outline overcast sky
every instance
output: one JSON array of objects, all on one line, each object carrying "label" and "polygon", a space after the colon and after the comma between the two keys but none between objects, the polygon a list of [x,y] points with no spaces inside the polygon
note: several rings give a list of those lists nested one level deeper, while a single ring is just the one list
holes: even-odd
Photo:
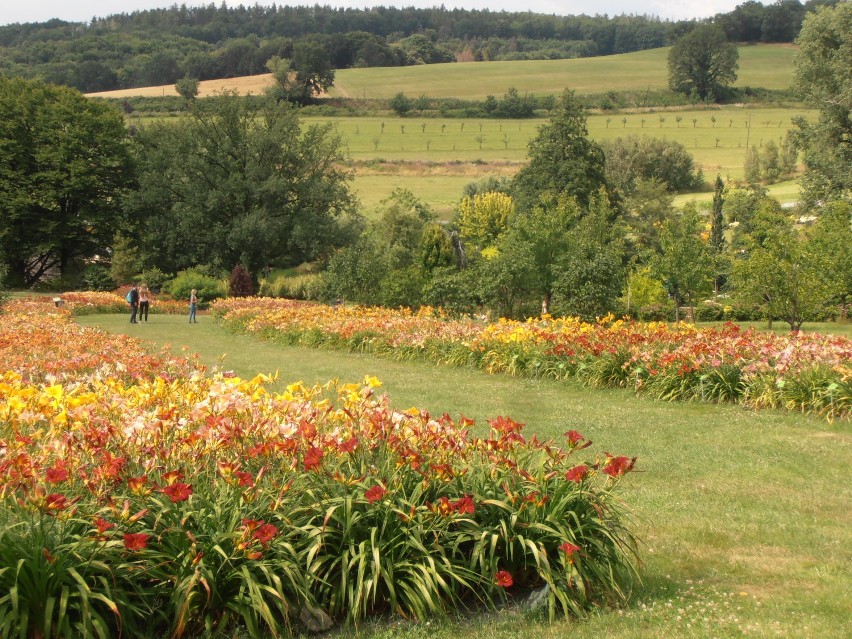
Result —
[{"label": "overcast sky", "polygon": [[[447,8],[488,9],[495,11],[511,11],[528,10],[532,12],[563,15],[628,14],[656,15],[664,19],[683,19],[708,17],[718,13],[730,11],[746,0],[598,0],[594,2],[574,0],[457,0],[319,0],[277,0],[278,5],[329,5],[335,7],[364,8],[374,6],[409,6],[424,8],[443,5]],[[91,18],[138,10],[167,7],[176,3],[169,0],[0,0],[0,25],[18,22],[41,22],[56,18],[69,21],[88,22]],[[178,3],[190,6],[219,5],[221,0],[187,0]],[[254,5],[256,0],[226,1],[227,6]],[[268,6],[273,0],[259,0],[257,4]]]}]

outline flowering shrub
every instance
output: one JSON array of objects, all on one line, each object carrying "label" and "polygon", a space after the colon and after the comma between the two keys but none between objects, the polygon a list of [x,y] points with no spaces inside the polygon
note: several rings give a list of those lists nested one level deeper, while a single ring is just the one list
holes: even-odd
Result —
[{"label": "flowering shrub", "polygon": [[[0,636],[198,636],[240,624],[253,636],[277,635],[302,626],[327,628],[333,621],[355,621],[386,611],[420,618],[462,605],[498,603],[510,589],[544,587],[550,612],[581,615],[590,607],[623,598],[635,573],[635,545],[614,492],[636,461],[626,456],[586,454],[589,443],[580,432],[568,431],[562,443],[526,438],[522,425],[504,416],[491,420],[488,437],[473,437],[470,420],[394,409],[374,378],[361,384],[291,385],[282,393],[269,392],[264,375],[245,381],[225,372],[208,375],[185,360],[143,355],[136,339],[107,336],[72,324],[67,312],[33,304],[11,304],[0,330],[0,358],[7,370],[0,374]],[[58,344],[74,346],[69,368],[38,366]],[[32,352],[20,353],[22,344],[32,344]],[[27,341],[15,340],[26,329]]]},{"label": "flowering shrub", "polygon": [[358,307],[333,307],[293,301],[261,299],[220,300],[213,311],[230,329],[256,334],[288,344],[345,348],[403,359],[418,357],[444,364],[477,366],[487,371],[559,379],[576,379],[592,386],[623,386],[665,400],[733,401],[752,407],[777,407],[821,414],[830,419],[849,417],[852,408],[852,340],[837,336],[797,333],[782,336],[738,327],[730,323],[718,328],[697,328],[691,324],[616,320],[612,315],[590,324],[574,318],[541,317],[523,322],[503,320],[490,324],[469,320],[450,320],[429,307],[418,312]]}]

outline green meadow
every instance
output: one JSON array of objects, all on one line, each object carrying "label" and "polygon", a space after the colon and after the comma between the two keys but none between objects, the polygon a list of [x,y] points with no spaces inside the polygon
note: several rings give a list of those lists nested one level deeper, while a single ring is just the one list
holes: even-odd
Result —
[{"label": "green meadow", "polygon": [[[355,164],[355,190],[368,214],[396,187],[408,188],[445,218],[449,216],[468,182],[490,175],[513,175],[525,162],[531,142],[546,119],[515,120],[396,117],[386,117],[304,118],[305,124],[331,124],[341,137],[347,158]],[[780,146],[795,116],[813,117],[809,111],[799,108],[753,108],[727,106],[713,108],[670,110],[655,109],[636,113],[590,114],[588,118],[589,135],[594,140],[603,141],[630,136],[653,136],[675,141],[685,146],[710,183],[718,173],[726,180],[742,180],[747,145],[761,147],[771,141]],[[783,201],[796,201],[798,190],[789,186],[777,191]],[[707,196],[681,196],[680,200]]]},{"label": "green meadow", "polygon": [[[371,99],[388,99],[401,91],[412,98],[424,94],[433,98],[484,99],[487,95],[501,96],[510,88],[539,95],[558,94],[565,88],[571,88],[579,94],[599,94],[611,91],[667,91],[667,59],[669,47],[644,51],[601,57],[557,60],[455,63],[401,67],[343,69],[336,72],[334,86],[328,94],[332,97]],[[737,87],[759,87],[775,90],[786,90],[789,86],[796,48],[789,45],[752,45],[739,47],[739,67]]]},{"label": "green meadow", "polygon": [[[400,117],[389,114],[378,117],[338,118],[306,118],[310,122],[331,122],[343,139],[348,158],[358,163],[354,187],[368,216],[395,187],[407,188],[433,207],[442,219],[449,219],[467,183],[488,175],[512,175],[525,162],[530,142],[546,119],[513,120]],[[423,95],[434,98],[484,99],[489,94],[499,98],[510,88],[537,95],[558,94],[568,87],[581,95],[599,95],[610,91],[635,93],[640,103],[642,92],[667,91],[667,48],[604,57],[561,60],[430,65],[400,68],[346,69],[337,72],[331,97],[386,99],[400,92],[412,97]],[[628,135],[650,135],[674,140],[686,146],[711,183],[716,174],[733,181],[742,179],[746,145],[761,146],[770,141],[780,144],[796,115],[809,115],[804,109],[782,106],[775,108],[751,108],[738,106],[671,109],[632,109],[625,113],[591,113],[587,121],[591,138],[600,141]],[[796,47],[788,45],[741,45],[737,86],[788,90]],[[774,190],[784,203],[797,200],[799,189],[790,184]],[[706,199],[705,193],[678,197],[678,202]],[[464,172],[453,163],[466,163]]]},{"label": "green meadow", "polygon": [[852,456],[852,431],[848,422],[831,424],[805,415],[772,411],[750,412],[734,406],[654,402],[621,390],[594,390],[570,384],[514,378],[461,368],[441,368],[420,362],[398,362],[345,352],[280,347],[250,337],[227,334],[206,314],[193,326],[180,316],[153,316],[147,325],[129,325],[124,315],[78,317],[79,323],[149,339],[153,349],[168,343],[176,350],[199,353],[201,362],[250,377],[259,371],[279,373],[278,389],[291,381],[360,380],[367,374],[379,376],[397,408],[417,407],[475,418],[479,432],[485,433],[487,419],[505,414],[526,424],[526,435],[559,439],[567,429],[576,429],[595,442],[597,449],[639,456],[636,471],[625,477],[622,494],[633,515],[633,527],[642,539],[643,580],[625,608],[603,608],[585,622],[559,620],[552,624],[511,607],[505,611],[417,623],[390,617],[354,630],[336,631],[333,636],[384,639],[454,638],[462,633],[472,639],[557,638],[631,638],[848,637],[852,632],[852,594],[847,573],[852,562],[852,490],[848,481],[848,461]]}]

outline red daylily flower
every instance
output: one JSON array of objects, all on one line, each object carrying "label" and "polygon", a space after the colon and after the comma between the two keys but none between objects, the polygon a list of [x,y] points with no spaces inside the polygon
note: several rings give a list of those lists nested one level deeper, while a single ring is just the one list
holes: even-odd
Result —
[{"label": "red daylily flower", "polygon": [[168,496],[173,503],[181,502],[187,500],[193,492],[192,486],[184,483],[179,482],[169,485],[162,489],[162,492]]},{"label": "red daylily flower", "polygon": [[320,464],[323,457],[323,452],[320,448],[312,447],[305,453],[303,460],[304,470],[309,471],[319,467]]},{"label": "red daylily flower", "polygon": [[115,525],[107,521],[100,517],[95,520],[94,524],[100,534],[104,533],[108,530],[114,527]]},{"label": "red daylily flower", "polygon": [[566,472],[566,480],[574,482],[579,483],[587,477],[589,470],[588,465],[582,464],[573,467]]},{"label": "red daylily flower", "polygon": [[499,570],[495,575],[495,583],[500,587],[504,588],[508,588],[512,586],[514,582],[511,574],[504,570]]},{"label": "red daylily flower", "polygon": [[567,555],[567,559],[570,564],[574,562],[573,554],[581,550],[581,547],[578,546],[569,542],[563,542],[558,548]]},{"label": "red daylily flower", "polygon": [[68,499],[63,495],[55,493],[47,494],[45,505],[47,510],[51,510],[60,511],[66,509],[68,506]]},{"label": "red daylily flower", "polygon": [[500,433],[506,434],[513,433],[519,433],[525,424],[516,422],[510,418],[503,416],[498,416],[496,419],[487,420],[492,429]]},{"label": "red daylily flower", "polygon": [[636,459],[635,457],[631,458],[624,456],[620,456],[616,457],[608,457],[606,465],[602,470],[602,472],[614,478],[621,476],[633,469]]},{"label": "red daylily flower", "polygon": [[588,440],[580,433],[574,430],[570,430],[565,433],[565,435],[568,440],[569,449],[581,449],[586,448],[592,445],[592,441]]},{"label": "red daylily flower", "polygon": [[125,533],[124,538],[124,542],[125,548],[129,551],[138,551],[147,548],[149,535],[144,533]]},{"label": "red daylily flower", "polygon": [[452,505],[456,512],[463,515],[466,514],[474,514],[475,508],[475,504],[471,496],[466,495],[455,501]]},{"label": "red daylily flower", "polygon": [[254,486],[254,478],[250,473],[242,471],[236,471],[232,474],[238,479],[238,486],[243,487],[250,487]]},{"label": "red daylily flower", "polygon": [[62,462],[57,462],[54,466],[46,471],[45,476],[46,483],[55,484],[62,483],[68,479],[69,473]]},{"label": "red daylily flower", "polygon": [[369,503],[372,504],[383,499],[383,497],[389,492],[382,486],[377,484],[365,492],[365,496]]},{"label": "red daylily flower", "polygon": [[264,546],[270,542],[278,533],[278,529],[274,525],[266,523],[259,526],[253,533],[253,538],[261,542]]},{"label": "red daylily flower", "polygon": [[341,443],[338,447],[339,451],[343,453],[349,453],[354,451],[357,447],[358,443],[358,439],[354,436]]}]

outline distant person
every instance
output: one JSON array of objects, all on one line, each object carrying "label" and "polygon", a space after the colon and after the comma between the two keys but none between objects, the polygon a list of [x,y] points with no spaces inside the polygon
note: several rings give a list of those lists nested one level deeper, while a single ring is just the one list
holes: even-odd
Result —
[{"label": "distant person", "polygon": [[189,323],[197,323],[196,316],[197,304],[198,302],[196,289],[192,289],[190,294],[189,305]]},{"label": "distant person", "polygon": [[139,305],[138,318],[141,322],[143,318],[147,324],[149,314],[150,296],[149,288],[143,285],[139,291]]},{"label": "distant person", "polygon": [[136,286],[132,286],[130,290],[126,299],[127,299],[130,305],[130,323],[137,323],[137,311],[139,303],[139,292]]}]

